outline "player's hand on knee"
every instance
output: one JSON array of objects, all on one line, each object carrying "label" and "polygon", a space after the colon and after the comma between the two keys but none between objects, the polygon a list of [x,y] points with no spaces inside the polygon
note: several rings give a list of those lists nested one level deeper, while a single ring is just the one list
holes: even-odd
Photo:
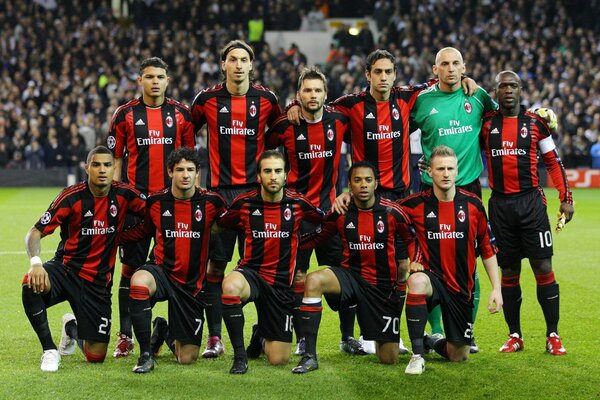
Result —
[{"label": "player's hand on knee", "polygon": [[39,294],[43,293],[50,284],[48,275],[46,271],[41,264],[32,265],[28,272],[28,286],[32,289],[34,293]]}]

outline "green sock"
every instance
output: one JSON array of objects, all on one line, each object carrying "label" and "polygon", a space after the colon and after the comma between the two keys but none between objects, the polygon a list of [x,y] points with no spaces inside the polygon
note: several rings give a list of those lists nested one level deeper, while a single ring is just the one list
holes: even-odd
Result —
[{"label": "green sock", "polygon": [[441,309],[440,305],[438,305],[432,309],[428,316],[428,321],[430,325],[431,329],[431,334],[439,334],[443,335],[444,333],[442,325],[442,318]]}]

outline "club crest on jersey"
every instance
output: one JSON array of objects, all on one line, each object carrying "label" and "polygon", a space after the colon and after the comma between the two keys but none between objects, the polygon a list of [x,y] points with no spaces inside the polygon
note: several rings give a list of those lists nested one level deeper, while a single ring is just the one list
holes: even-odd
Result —
[{"label": "club crest on jersey", "polygon": [[328,129],[327,134],[326,134],[329,141],[332,141],[334,138],[334,133],[332,129]]},{"label": "club crest on jersey", "polygon": [[466,216],[465,212],[461,209],[458,213],[457,215],[458,219],[461,223],[465,221],[466,217]]},{"label": "club crest on jersey", "polygon": [[253,104],[252,104],[249,109],[249,113],[251,117],[255,117],[257,112],[257,109],[255,105]]},{"label": "club crest on jersey", "polygon": [[380,220],[380,221],[377,222],[376,227],[376,228],[379,233],[383,233],[385,228],[384,222]]},{"label": "club crest on jersey", "polygon": [[50,212],[45,212],[40,219],[41,224],[46,225],[51,221],[51,216]]},{"label": "club crest on jersey", "polygon": [[522,138],[526,138],[528,135],[528,129],[524,126],[523,126],[520,131],[520,134]]},{"label": "club crest on jersey", "polygon": [[109,207],[109,211],[112,217],[115,217],[117,214],[117,207],[113,204]]},{"label": "club crest on jersey", "polygon": [[203,215],[200,209],[197,209],[195,212],[194,216],[195,216],[196,221],[200,222],[202,219]]},{"label": "club crest on jersey", "polygon": [[392,117],[396,120],[398,120],[400,116],[398,109],[394,107],[392,111]]},{"label": "club crest on jersey", "polygon": [[165,122],[167,126],[167,127],[171,128],[173,125],[173,119],[170,115],[166,117]]},{"label": "club crest on jersey", "polygon": [[110,150],[114,148],[116,144],[116,140],[114,136],[110,135],[112,136],[108,136],[107,140],[107,144]]},{"label": "club crest on jersey", "polygon": [[470,114],[472,111],[472,107],[470,103],[466,101],[465,100],[464,107],[465,111]]},{"label": "club crest on jersey", "polygon": [[290,209],[288,208],[287,207],[284,211],[284,219],[287,221],[289,221],[292,215],[292,213]]}]

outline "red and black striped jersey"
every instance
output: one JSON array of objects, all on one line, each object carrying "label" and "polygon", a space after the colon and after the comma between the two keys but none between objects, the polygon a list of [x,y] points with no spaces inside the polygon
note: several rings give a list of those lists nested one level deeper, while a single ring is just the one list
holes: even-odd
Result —
[{"label": "red and black striped jersey", "polygon": [[342,143],[348,127],[348,117],[325,105],[321,120],[309,123],[302,119],[299,127],[290,123],[285,115],[279,118],[266,134],[266,147],[270,149],[283,145],[287,157],[289,169],[287,180],[288,187],[293,190],[306,196],[309,201],[325,211],[330,209],[335,199],[339,165]]},{"label": "red and black striped jersey", "polygon": [[60,234],[61,240],[55,254],[55,258],[62,261],[63,265],[73,270],[83,279],[107,287],[111,287],[117,247],[117,238],[125,222],[125,215],[130,212],[143,217],[145,204],[141,194],[123,183],[113,182],[107,197],[94,197],[89,188],[87,182],[82,182],[65,189],[57,196],[48,209],[34,226],[45,236],[51,234],[60,226]]},{"label": "red and black striped jersey", "polygon": [[423,256],[423,266],[434,273],[446,286],[449,291],[458,295],[465,300],[471,300],[476,266],[476,248],[481,249],[482,258],[487,259],[493,256],[497,251],[482,202],[477,196],[466,191],[457,188],[455,197],[453,201],[440,202],[435,196],[432,189],[413,195],[398,201],[404,211],[410,216]]},{"label": "red and black striped jersey", "polygon": [[391,290],[397,282],[398,274],[398,260],[396,253],[399,242],[403,241],[412,251],[411,259],[420,263],[421,257],[418,245],[414,244],[414,238],[409,229],[410,217],[395,203],[387,199],[377,196],[374,206],[369,209],[360,209],[352,202],[344,216],[334,213],[328,215],[324,224],[322,231],[315,236],[308,235],[302,238],[301,249],[310,248],[324,244],[338,231],[343,242],[343,256],[342,267],[347,268],[367,281],[385,291]]},{"label": "red and black striped jersey", "polygon": [[383,189],[403,192],[409,189],[411,176],[410,161],[409,121],[411,110],[415,103],[417,96],[429,84],[424,84],[416,86],[392,88],[389,101],[377,102],[368,91],[347,95],[336,100],[331,104],[350,118],[352,156],[353,162],[365,160],[373,164],[379,172],[379,186]]},{"label": "red and black striped jersey", "polygon": [[507,195],[523,193],[531,190],[538,189],[537,160],[539,150],[555,185],[560,194],[560,201],[572,203],[572,197],[563,165],[559,157],[552,139],[552,133],[546,122],[536,114],[527,111],[522,106],[517,117],[505,117],[499,110],[487,113],[483,118],[483,126],[481,132],[481,144],[487,158],[489,182],[491,189],[496,193]]},{"label": "red and black striped jersey", "polygon": [[297,253],[299,242],[298,234],[301,220],[306,219],[309,223],[320,224],[324,216],[323,212],[310,203],[304,196],[285,188],[284,196],[280,202],[266,202],[261,198],[260,189],[254,189],[238,196],[217,223],[221,226],[227,228],[237,227],[243,231],[245,236],[244,251],[244,257],[238,265],[255,269],[268,284],[278,287],[291,287],[295,271]]},{"label": "red and black striped jersey", "polygon": [[133,229],[123,232],[120,239],[121,242],[136,240],[152,235],[155,240],[155,246],[153,251],[155,263],[162,267],[171,280],[195,293],[199,292],[202,288],[205,280],[208,257],[209,240],[212,225],[219,216],[225,212],[225,202],[219,194],[209,191],[197,189],[191,199],[185,200],[179,200],[174,197],[170,187],[160,192],[148,196],[144,224]]},{"label": "red and black striped jersey", "polygon": [[224,83],[200,92],[196,97],[192,105],[192,117],[196,130],[207,124],[207,143],[209,163],[207,182],[208,188],[227,187],[239,185],[247,185],[256,183],[256,170],[258,158],[265,148],[265,132],[267,126],[271,126],[282,113],[275,95],[267,89],[255,84],[251,84],[245,96],[232,96],[227,90]]},{"label": "red and black striped jersey", "polygon": [[167,170],[167,158],[174,149],[181,147],[195,148],[195,135],[190,111],[185,105],[167,97],[160,107],[151,107],[144,104],[141,98],[132,100],[118,108],[113,115],[107,143],[108,147],[113,151],[116,158],[126,157],[127,171],[122,180],[145,194],[161,190],[170,185],[170,180]]}]

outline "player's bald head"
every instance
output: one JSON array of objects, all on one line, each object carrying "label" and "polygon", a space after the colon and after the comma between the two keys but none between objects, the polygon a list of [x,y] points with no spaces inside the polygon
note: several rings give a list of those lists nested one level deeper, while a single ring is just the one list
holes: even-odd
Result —
[{"label": "player's bald head", "polygon": [[520,85],[521,83],[521,79],[518,74],[513,71],[509,70],[505,70],[498,73],[495,78],[495,82],[497,85],[502,81],[503,77],[508,77],[512,78],[518,82]]},{"label": "player's bald head", "polygon": [[450,47],[445,47],[438,51],[436,55],[435,61],[436,65],[438,65],[442,56],[443,55],[449,53],[455,53],[459,58],[461,62],[464,62],[462,55],[456,48]]}]

